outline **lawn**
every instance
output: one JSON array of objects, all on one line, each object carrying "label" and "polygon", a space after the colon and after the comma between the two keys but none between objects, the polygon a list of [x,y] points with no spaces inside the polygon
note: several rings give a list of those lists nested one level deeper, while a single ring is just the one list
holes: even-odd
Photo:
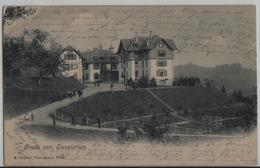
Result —
[{"label": "lawn", "polygon": [[[157,114],[161,122],[167,121],[173,123],[184,121],[170,115],[166,116],[170,111],[165,107],[148,92],[144,88],[139,90],[108,92],[99,93],[89,97],[88,97],[79,102],[74,103],[57,110],[57,117],[60,118],[61,114],[64,120],[71,121],[71,116],[75,116],[76,120],[80,123],[84,114],[87,116],[89,124],[97,123],[97,119],[100,118],[102,122],[106,122],[136,117],[141,117],[147,115]],[[232,100],[225,94],[216,89],[192,87],[187,87],[185,88],[169,88],[151,89],[152,91],[176,110],[180,110],[193,109],[193,113],[195,113],[206,115],[217,115],[230,114],[230,112],[222,110],[213,110],[195,111],[202,108],[215,107],[231,104]],[[137,126],[142,121],[148,121],[152,118],[147,118],[143,119],[138,119],[126,122],[122,121],[114,123],[107,124],[106,127],[119,127],[123,122],[128,125]],[[184,117],[189,117],[188,115],[184,115]]]},{"label": "lawn", "polygon": [[230,104],[232,100],[225,94],[216,89],[212,88],[196,87],[178,87],[180,88],[175,88],[155,89],[151,89],[152,93],[153,92],[173,108],[177,110],[194,109],[205,108],[221,106]]},{"label": "lawn", "polygon": [[64,116],[70,117],[73,115],[76,117],[82,117],[85,113],[89,119],[89,123],[96,123],[98,116],[102,122],[117,120],[127,118],[142,116],[158,113],[164,113],[169,112],[163,105],[154,98],[145,90],[133,90],[131,91],[119,91],[111,93],[110,91],[106,92],[98,93],[92,96],[85,98],[81,101],[69,105],[69,106],[62,108],[57,111],[57,115],[64,114]]}]

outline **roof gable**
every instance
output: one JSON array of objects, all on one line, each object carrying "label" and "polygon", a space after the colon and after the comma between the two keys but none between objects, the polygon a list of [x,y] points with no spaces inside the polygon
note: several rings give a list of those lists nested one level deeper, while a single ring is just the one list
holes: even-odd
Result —
[{"label": "roof gable", "polygon": [[62,53],[65,51],[74,51],[78,56],[82,58],[81,55],[80,51],[79,51],[74,48],[70,46],[68,46],[64,48],[61,52]]},{"label": "roof gable", "polygon": [[[135,51],[146,50],[150,50],[156,47],[157,44],[162,41],[168,46],[170,50],[177,50],[177,48],[174,41],[171,39],[167,39],[161,38],[161,37],[157,35],[153,35],[152,37],[140,37],[129,39],[123,39],[120,41],[120,45],[122,44],[122,47],[127,51]],[[120,50],[120,46],[119,47]]]}]

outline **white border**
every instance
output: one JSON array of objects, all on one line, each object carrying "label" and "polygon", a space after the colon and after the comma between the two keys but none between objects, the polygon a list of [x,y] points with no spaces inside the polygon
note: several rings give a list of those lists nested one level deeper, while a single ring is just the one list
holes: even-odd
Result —
[{"label": "white border", "polygon": [[[256,5],[256,12],[257,30],[256,34],[257,38],[257,56],[258,56],[260,52],[260,45],[259,41],[260,37],[259,28],[260,17],[260,13],[259,9],[260,1],[256,0],[213,0],[209,1],[205,0],[162,0],[159,1],[157,0],[62,0],[64,1],[58,0],[22,0],[24,1],[18,0],[0,0],[1,14],[2,17],[2,7],[10,5],[23,5],[21,6],[27,5],[32,6],[41,5],[48,6],[52,5],[61,6],[67,6],[71,5],[75,6],[90,5]],[[0,68],[0,76],[1,80],[0,85],[1,86],[0,93],[0,105],[1,109],[0,116],[0,127],[3,126],[3,95],[2,86],[3,88],[2,81],[2,53],[1,51]],[[0,165],[3,166],[3,138],[0,138]],[[260,102],[259,97],[257,101],[258,107],[258,140],[260,140],[260,132],[259,125],[260,121],[259,108]],[[260,152],[260,146],[258,143],[258,161],[257,165],[260,165],[259,161],[260,157],[259,150]],[[259,58],[257,57],[257,71],[260,67]],[[259,73],[257,73],[257,83],[259,86],[260,78]],[[3,129],[0,129],[0,137],[3,137]],[[257,95],[260,95],[260,91],[257,86]],[[0,39],[0,45],[2,42],[2,34],[1,32]],[[2,24],[2,18],[1,16],[0,21]],[[2,32],[2,28],[1,26],[0,31]],[[2,45],[0,47],[2,52]]]}]

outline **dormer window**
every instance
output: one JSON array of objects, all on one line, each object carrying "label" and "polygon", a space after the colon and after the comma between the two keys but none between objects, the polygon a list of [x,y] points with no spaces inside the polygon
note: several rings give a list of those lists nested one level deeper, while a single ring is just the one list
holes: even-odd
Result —
[{"label": "dormer window", "polygon": [[160,48],[163,48],[163,44],[162,41],[159,45]]}]

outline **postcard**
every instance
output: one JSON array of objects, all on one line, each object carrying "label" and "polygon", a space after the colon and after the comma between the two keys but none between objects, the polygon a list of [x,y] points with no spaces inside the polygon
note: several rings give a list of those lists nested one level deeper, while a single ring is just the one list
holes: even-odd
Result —
[{"label": "postcard", "polygon": [[209,165],[257,165],[257,108],[256,25],[256,6],[252,5],[122,5],[48,6],[7,6],[3,6],[2,35],[3,57],[3,103],[4,125],[4,166],[167,166],[188,165],[192,166]]}]

